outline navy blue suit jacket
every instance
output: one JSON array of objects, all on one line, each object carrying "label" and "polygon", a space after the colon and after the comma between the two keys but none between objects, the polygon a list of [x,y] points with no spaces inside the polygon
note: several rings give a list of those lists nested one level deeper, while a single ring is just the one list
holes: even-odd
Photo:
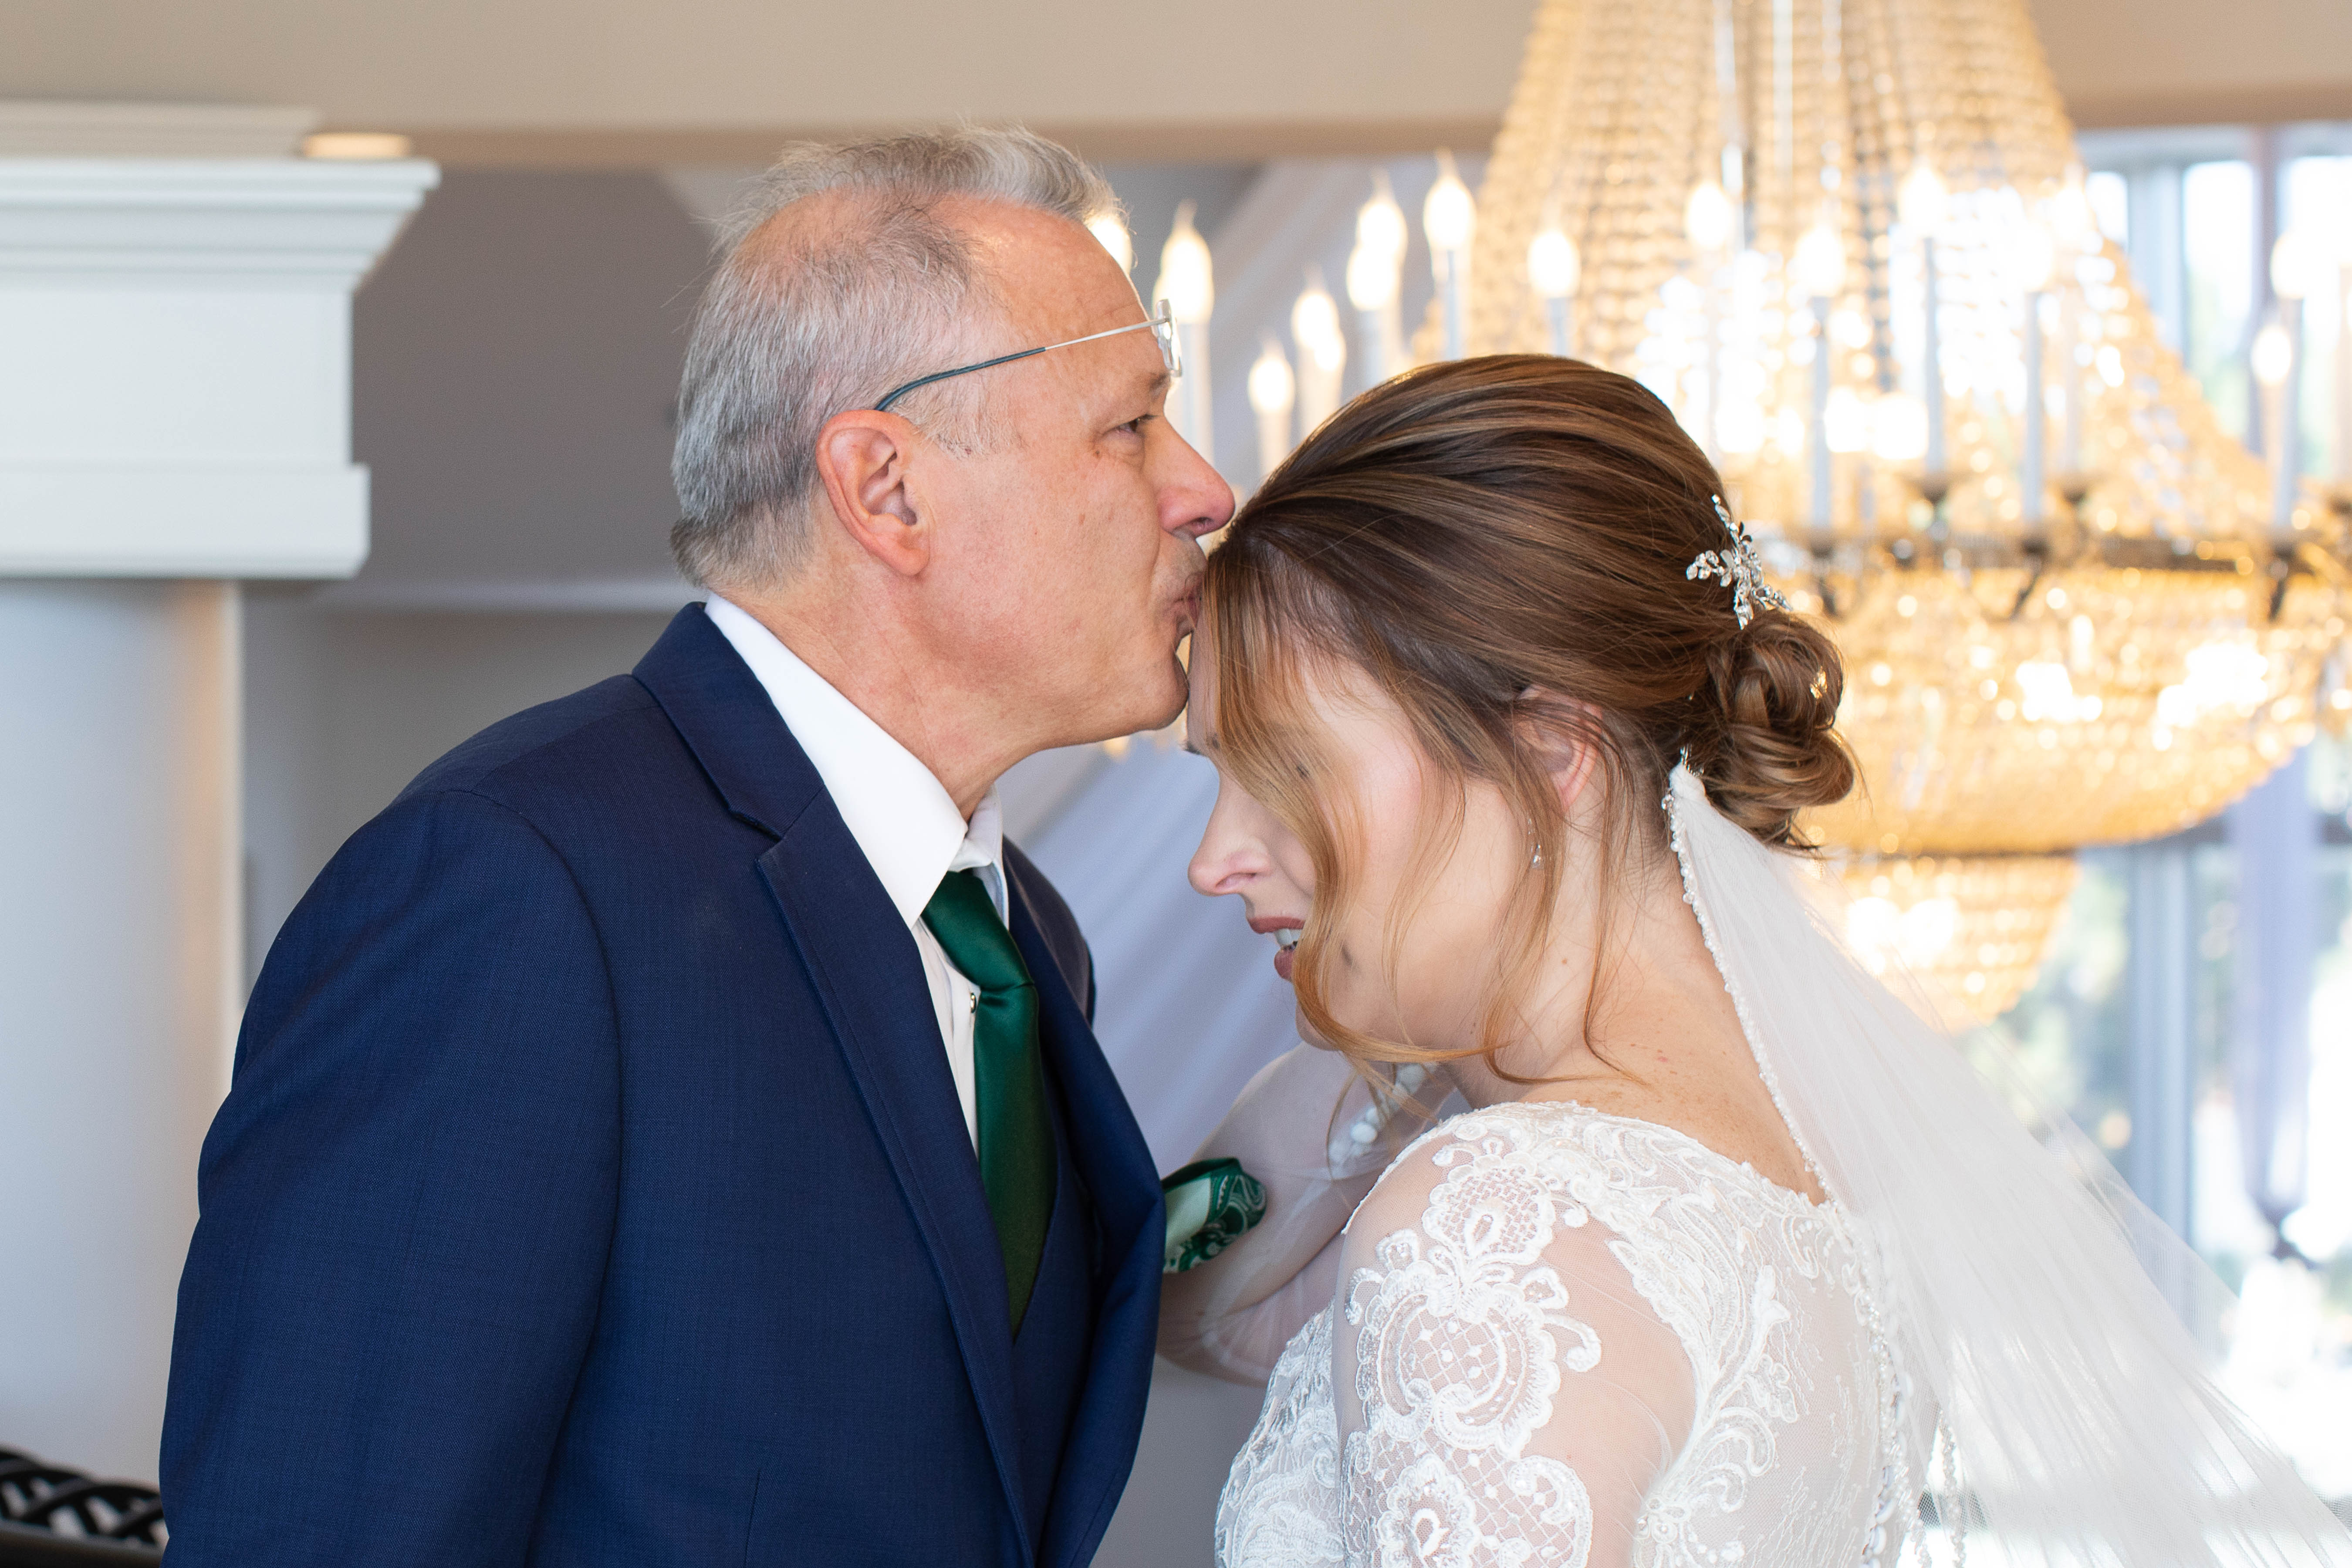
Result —
[{"label": "navy blue suit jacket", "polygon": [[1012,928],[1041,994],[1044,1042],[1076,1173],[1091,1200],[1097,1330],[1044,1526],[1024,1518],[1006,1290],[991,1218],[912,938],[765,692],[697,605],[683,611],[634,673],[502,721],[437,762],[338,853],[276,941],[245,1018],[233,1088],[204,1145],[199,1222],[182,1283],[162,1464],[173,1568],[490,1564],[980,1563],[1074,1568],[1091,1558],[1131,1468],[1150,1376],[1164,1221],[1150,1153],[1090,1030],[1091,964],[1072,916],[1046,880],[1007,846]]}]

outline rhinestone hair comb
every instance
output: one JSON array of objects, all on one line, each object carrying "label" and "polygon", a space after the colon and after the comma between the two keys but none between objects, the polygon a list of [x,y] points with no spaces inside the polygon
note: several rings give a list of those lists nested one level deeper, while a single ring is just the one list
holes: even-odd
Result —
[{"label": "rhinestone hair comb", "polygon": [[1740,628],[1747,628],[1759,605],[1785,611],[1789,606],[1786,598],[1764,581],[1763,569],[1746,527],[1733,520],[1720,496],[1712,496],[1713,506],[1732,541],[1727,548],[1702,552],[1685,570],[1686,580],[1716,580],[1733,590],[1733,609]]}]

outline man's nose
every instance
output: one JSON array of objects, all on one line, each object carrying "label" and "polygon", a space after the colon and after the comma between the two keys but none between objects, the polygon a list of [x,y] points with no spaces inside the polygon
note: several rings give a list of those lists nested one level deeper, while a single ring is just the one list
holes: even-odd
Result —
[{"label": "man's nose", "polygon": [[1197,539],[1222,529],[1232,519],[1236,504],[1232,488],[1206,459],[1187,442],[1181,442],[1183,460],[1171,483],[1162,494],[1162,510],[1170,531]]}]

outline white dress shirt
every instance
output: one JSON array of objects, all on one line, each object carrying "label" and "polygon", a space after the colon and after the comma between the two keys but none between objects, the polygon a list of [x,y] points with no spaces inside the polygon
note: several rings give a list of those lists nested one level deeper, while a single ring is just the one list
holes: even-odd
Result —
[{"label": "white dress shirt", "polygon": [[973,1052],[977,987],[953,966],[921,916],[944,876],[954,870],[977,869],[1001,920],[1007,918],[1000,804],[992,785],[967,821],[929,769],[750,615],[716,595],[707,603],[709,618],[749,666],[814,767],[847,827],[915,939],[967,1129],[977,1147],[976,1089]]}]

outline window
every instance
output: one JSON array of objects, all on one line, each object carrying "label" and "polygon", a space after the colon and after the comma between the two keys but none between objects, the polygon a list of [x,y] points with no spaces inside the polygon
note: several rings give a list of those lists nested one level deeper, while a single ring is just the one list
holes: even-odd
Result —
[{"label": "window", "polygon": [[[1987,1032],[2014,1047],[2042,1090],[2106,1149],[2143,1198],[2242,1294],[2230,1386],[2288,1447],[2324,1496],[2352,1499],[2352,1434],[2339,1414],[2352,1405],[2352,743],[2325,736],[2261,789],[2218,819],[2161,842],[2084,851],[2081,880],[2032,989]],[[2253,335],[2274,316],[2267,258],[2276,234],[2290,226],[2352,261],[2352,126],[2304,126],[2258,131],[2230,128],[2085,134],[2086,193],[2104,232],[2126,247],[2137,281],[2228,428],[2259,439],[2263,422],[2247,362]],[[2352,344],[2345,334],[2349,265],[2302,306],[2294,401],[2304,472],[2327,476],[2352,463]]]}]

